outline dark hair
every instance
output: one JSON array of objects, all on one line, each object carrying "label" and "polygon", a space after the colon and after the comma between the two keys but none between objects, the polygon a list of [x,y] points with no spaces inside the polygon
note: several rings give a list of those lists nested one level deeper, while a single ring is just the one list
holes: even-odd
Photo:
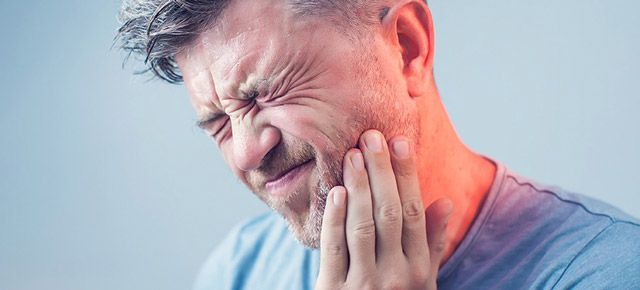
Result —
[{"label": "dark hair", "polygon": [[[126,52],[125,62],[133,55],[142,57],[146,68],[136,73],[152,72],[156,76],[170,83],[182,83],[182,78],[175,60],[175,55],[191,42],[220,16],[230,0],[123,0],[119,16],[121,24],[113,43]],[[282,0],[288,2],[296,15],[327,17],[328,21],[334,24],[338,24],[345,30],[355,27],[362,27],[366,23],[370,24],[381,16],[381,8],[371,0]]]}]

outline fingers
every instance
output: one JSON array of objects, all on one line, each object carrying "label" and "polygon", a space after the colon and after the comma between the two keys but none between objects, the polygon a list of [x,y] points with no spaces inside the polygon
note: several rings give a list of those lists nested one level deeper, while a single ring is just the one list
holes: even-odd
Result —
[{"label": "fingers", "polygon": [[450,199],[442,199],[435,202],[425,212],[418,177],[415,154],[408,139],[400,136],[393,139],[387,143],[383,135],[379,131],[370,130],[363,133],[359,141],[359,149],[354,148],[347,152],[343,161],[343,178],[344,188],[339,186],[332,189],[327,199],[321,234],[321,265],[318,281],[326,281],[320,284],[332,289],[341,284],[357,285],[361,282],[370,287],[376,283],[387,286],[410,285],[423,289],[428,284],[434,286],[439,265],[445,253],[446,227],[452,207]]},{"label": "fingers", "polygon": [[397,137],[390,140],[389,145],[391,149],[391,160],[397,184],[400,199],[402,206],[403,223],[402,224],[402,247],[407,258],[414,267],[424,265],[424,261],[428,259],[428,253],[427,238],[425,230],[425,217],[423,204],[418,179],[414,154],[408,139],[404,137]]},{"label": "fingers", "polygon": [[349,200],[347,205],[346,224],[346,239],[349,253],[350,265],[349,274],[364,275],[371,272],[375,264],[375,238],[376,230],[372,214],[372,203],[367,172],[365,168],[363,154],[357,149],[352,149],[346,154],[343,165],[344,184],[348,192]]},{"label": "fingers", "polygon": [[428,244],[432,269],[438,269],[446,250],[446,229],[453,206],[451,200],[446,198],[442,198],[432,203],[426,210],[426,227]]},{"label": "fingers", "polygon": [[347,244],[345,238],[345,221],[346,213],[347,193],[344,187],[338,186],[331,189],[327,197],[321,230],[320,261],[321,266],[319,274],[326,281],[334,281],[339,282],[345,280],[348,266],[348,253]]},{"label": "fingers", "polygon": [[360,140],[360,148],[362,148],[367,172],[370,177],[369,182],[371,190],[373,213],[373,217],[375,221],[376,233],[376,251],[378,254],[378,260],[383,260],[387,258],[398,258],[402,256],[401,238],[402,228],[402,209],[395,177],[389,155],[389,151],[386,140],[380,132],[373,130],[365,131]]}]

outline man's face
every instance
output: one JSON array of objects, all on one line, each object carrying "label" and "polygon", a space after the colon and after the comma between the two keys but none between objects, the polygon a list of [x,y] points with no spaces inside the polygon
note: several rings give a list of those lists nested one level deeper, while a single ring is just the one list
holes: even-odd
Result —
[{"label": "man's face", "polygon": [[342,183],[342,159],[347,150],[356,146],[359,135],[366,129],[375,128],[390,136],[402,134],[415,140],[417,129],[416,114],[403,87],[401,65],[391,57],[379,38],[372,36],[360,43],[352,41],[324,19],[294,16],[282,0],[267,1],[232,1],[213,27],[201,34],[194,44],[176,57],[202,128],[214,139],[232,171],[261,199],[286,219],[292,232],[300,242],[309,247],[317,249],[326,196],[331,188]]}]

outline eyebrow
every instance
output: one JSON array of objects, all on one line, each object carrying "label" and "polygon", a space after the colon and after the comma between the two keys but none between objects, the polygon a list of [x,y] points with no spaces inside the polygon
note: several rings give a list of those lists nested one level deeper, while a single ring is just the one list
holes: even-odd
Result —
[{"label": "eyebrow", "polygon": [[208,125],[212,123],[225,115],[225,113],[218,111],[216,112],[212,112],[206,115],[198,120],[195,125],[201,129],[204,130],[208,127]]},{"label": "eyebrow", "polygon": [[[273,84],[266,78],[262,78],[248,84],[246,88],[240,90],[241,98],[247,100],[256,98],[261,92],[265,87],[269,87]],[[216,112],[211,112],[201,118],[197,120],[195,126],[199,127],[200,129],[205,130],[210,124],[214,122],[218,119],[227,115],[223,112],[219,111],[214,111]]]},{"label": "eyebrow", "polygon": [[253,99],[257,97],[262,94],[268,93],[271,89],[273,85],[272,81],[268,78],[261,77],[257,79],[247,80],[240,86],[238,90],[241,98],[245,100]]}]

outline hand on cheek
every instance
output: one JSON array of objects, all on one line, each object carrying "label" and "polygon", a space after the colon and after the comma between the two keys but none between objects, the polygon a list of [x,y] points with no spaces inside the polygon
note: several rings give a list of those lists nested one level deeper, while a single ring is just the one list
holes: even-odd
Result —
[{"label": "hand on cheek", "polygon": [[445,230],[451,210],[451,203],[447,200],[438,200],[428,208],[425,216],[416,169],[414,151],[407,138],[397,137],[387,142],[381,132],[370,130],[363,133],[359,141],[360,149],[352,149],[346,153],[343,163],[343,174],[344,186],[334,187],[329,194],[324,214],[321,236],[321,254],[320,271],[315,289],[437,289],[436,280],[439,265],[444,253]]}]

